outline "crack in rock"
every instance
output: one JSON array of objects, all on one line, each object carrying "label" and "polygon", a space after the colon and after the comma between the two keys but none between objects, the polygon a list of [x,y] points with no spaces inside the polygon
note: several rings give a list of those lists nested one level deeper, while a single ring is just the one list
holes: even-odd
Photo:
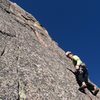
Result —
[{"label": "crack in rock", "polygon": [[9,33],[4,32],[0,30],[0,33],[7,36],[12,37],[16,37],[16,36]]},{"label": "crack in rock", "polygon": [[0,55],[0,56],[4,56],[3,55],[5,51],[5,48],[4,48]]}]

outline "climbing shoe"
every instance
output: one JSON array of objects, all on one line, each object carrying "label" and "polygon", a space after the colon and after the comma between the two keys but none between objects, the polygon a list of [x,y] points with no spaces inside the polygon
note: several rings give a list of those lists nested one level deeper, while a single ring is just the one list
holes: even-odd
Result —
[{"label": "climbing shoe", "polygon": [[95,95],[96,96],[99,91],[98,87],[95,91],[94,89],[93,95]]}]

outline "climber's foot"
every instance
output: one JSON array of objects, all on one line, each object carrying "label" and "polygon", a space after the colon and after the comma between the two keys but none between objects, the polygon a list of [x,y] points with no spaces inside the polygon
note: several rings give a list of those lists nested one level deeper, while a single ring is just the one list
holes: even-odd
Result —
[{"label": "climber's foot", "polygon": [[99,91],[98,87],[97,89],[93,91],[93,95],[95,95],[96,96]]}]

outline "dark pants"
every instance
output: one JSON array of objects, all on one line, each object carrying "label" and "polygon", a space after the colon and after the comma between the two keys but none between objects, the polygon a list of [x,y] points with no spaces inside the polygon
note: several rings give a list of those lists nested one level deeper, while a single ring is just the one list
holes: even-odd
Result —
[{"label": "dark pants", "polygon": [[81,69],[81,68],[77,71],[78,75],[77,76],[80,81],[82,82],[86,82],[87,84],[88,80],[88,72],[86,68],[85,69]]},{"label": "dark pants", "polygon": [[94,84],[92,84],[89,80],[89,79],[88,75],[89,77],[88,72],[86,68],[87,67],[82,67],[84,68],[80,68],[77,72],[76,70],[76,78],[79,85],[80,86],[82,86],[82,82],[85,82],[87,86],[88,89],[90,90],[94,90]]}]

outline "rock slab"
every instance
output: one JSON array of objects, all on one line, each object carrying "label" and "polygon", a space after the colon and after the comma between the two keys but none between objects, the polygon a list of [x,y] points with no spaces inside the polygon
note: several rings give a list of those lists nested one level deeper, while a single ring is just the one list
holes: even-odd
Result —
[{"label": "rock slab", "polygon": [[[90,100],[89,96],[88,96],[84,94],[79,91],[78,90],[79,87],[75,79],[75,77],[73,73],[68,70],[69,69],[73,69],[73,71],[75,70],[71,61],[67,58],[66,59],[65,53],[52,39],[49,35],[46,29],[42,26],[40,24],[32,15],[25,11],[15,3],[13,3],[7,0],[0,0],[0,100]],[[89,93],[93,100],[100,100],[100,98],[98,98],[93,96]],[[100,94],[97,95],[100,96]]]}]

